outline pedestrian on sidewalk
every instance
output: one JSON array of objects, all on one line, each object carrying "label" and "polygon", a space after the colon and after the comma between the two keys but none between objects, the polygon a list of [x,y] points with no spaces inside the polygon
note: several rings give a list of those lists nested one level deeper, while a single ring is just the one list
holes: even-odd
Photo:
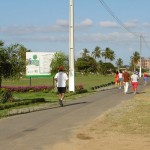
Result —
[{"label": "pedestrian on sidewalk", "polygon": [[118,76],[119,80],[119,88],[120,90],[123,84],[123,75],[122,70],[119,70]]},{"label": "pedestrian on sidewalk", "polygon": [[138,80],[139,78],[137,74],[135,73],[137,72],[134,72],[131,77],[132,89],[133,87],[134,94],[136,94],[138,85]]},{"label": "pedestrian on sidewalk", "polygon": [[59,102],[61,107],[63,107],[63,101],[65,96],[66,90],[66,81],[68,80],[68,76],[67,75],[64,71],[64,67],[62,66],[60,66],[58,70],[58,72],[55,76],[54,78],[57,83],[57,88],[59,96]]},{"label": "pedestrian on sidewalk", "polygon": [[114,76],[114,80],[116,88],[119,84],[119,75],[118,77],[119,72],[117,70]]},{"label": "pedestrian on sidewalk", "polygon": [[143,75],[144,84],[146,85],[147,84],[148,76],[148,75],[145,71]]},{"label": "pedestrian on sidewalk", "polygon": [[124,88],[124,93],[127,94],[129,86],[130,78],[130,74],[128,73],[128,69],[126,68],[123,74],[123,78]]}]

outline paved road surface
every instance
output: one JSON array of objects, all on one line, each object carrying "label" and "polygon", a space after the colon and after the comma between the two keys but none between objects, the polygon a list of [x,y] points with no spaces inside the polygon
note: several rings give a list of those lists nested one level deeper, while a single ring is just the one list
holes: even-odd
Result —
[{"label": "paved road surface", "polygon": [[[110,90],[100,91],[94,94],[65,103],[65,107],[53,107],[49,109],[35,112],[26,114],[19,115],[6,118],[0,120],[0,150],[44,150],[45,145],[52,145],[60,142],[65,141],[71,136],[72,131],[81,125],[86,123],[92,120],[101,115],[101,114],[109,109],[114,107],[119,104],[123,101],[127,100],[133,97],[134,95],[130,87],[129,94],[124,94],[123,91],[116,88]],[[139,94],[147,86],[141,85],[139,87]]]}]

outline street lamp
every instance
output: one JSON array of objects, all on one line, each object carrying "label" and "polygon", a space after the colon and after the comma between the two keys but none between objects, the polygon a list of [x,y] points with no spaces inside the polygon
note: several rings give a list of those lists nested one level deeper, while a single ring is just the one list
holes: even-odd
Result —
[{"label": "street lamp", "polygon": [[143,76],[142,75],[141,70],[142,66],[141,68],[142,65],[141,64],[141,59],[142,47],[142,34],[140,34],[140,66],[139,77]]},{"label": "street lamp", "polygon": [[75,91],[74,76],[74,1],[72,0],[70,0],[70,11],[69,26],[69,91],[73,91],[73,92]]},{"label": "street lamp", "polygon": [[137,38],[137,35],[135,34],[138,34],[138,38],[140,33],[140,67],[139,70],[140,68],[139,73],[139,77],[143,76],[142,75],[142,64],[141,60],[142,52],[142,34],[141,33],[133,32]]}]

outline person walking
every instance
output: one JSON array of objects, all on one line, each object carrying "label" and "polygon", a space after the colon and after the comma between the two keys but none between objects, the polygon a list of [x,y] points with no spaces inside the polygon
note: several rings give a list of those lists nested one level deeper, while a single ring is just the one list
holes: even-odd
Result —
[{"label": "person walking", "polygon": [[117,87],[119,83],[119,79],[118,72],[117,70],[114,76],[115,87],[116,85]]},{"label": "person walking", "polygon": [[135,73],[137,72],[134,72],[131,77],[132,89],[133,87],[134,94],[136,94],[138,85],[138,78],[139,78],[137,74]]},{"label": "person walking", "polygon": [[144,84],[146,85],[147,84],[148,76],[146,72],[144,72],[143,76]]},{"label": "person walking", "polygon": [[62,108],[63,106],[63,101],[65,96],[66,90],[66,81],[68,80],[68,76],[67,75],[64,71],[64,67],[62,66],[60,66],[58,70],[58,74],[57,72],[54,78],[57,83],[57,88],[59,96],[59,103]]},{"label": "person walking", "polygon": [[127,69],[126,68],[123,74],[123,78],[124,88],[124,93],[127,94],[129,86],[130,76]]},{"label": "person walking", "polygon": [[123,82],[123,75],[122,70],[119,70],[118,76],[119,80],[118,78],[119,82],[119,89],[121,89]]}]

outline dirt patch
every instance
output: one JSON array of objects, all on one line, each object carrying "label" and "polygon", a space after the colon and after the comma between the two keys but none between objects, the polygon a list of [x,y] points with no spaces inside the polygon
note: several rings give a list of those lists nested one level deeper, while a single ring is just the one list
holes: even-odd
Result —
[{"label": "dirt patch", "polygon": [[74,132],[72,139],[69,142],[65,143],[60,143],[53,146],[54,147],[49,149],[54,150],[142,150],[149,150],[150,148],[150,93],[150,89],[146,89],[144,92],[135,96],[134,99],[127,101],[117,108],[114,109],[107,112],[92,122],[85,126],[80,128]]}]

